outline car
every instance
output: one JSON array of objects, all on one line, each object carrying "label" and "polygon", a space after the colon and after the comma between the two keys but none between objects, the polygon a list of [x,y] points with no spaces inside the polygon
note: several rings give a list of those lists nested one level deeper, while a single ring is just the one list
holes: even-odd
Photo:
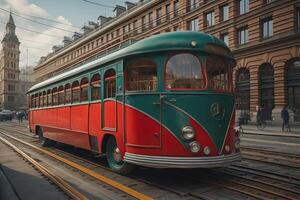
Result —
[{"label": "car", "polygon": [[0,121],[10,120],[11,121],[13,119],[14,113],[13,111],[9,110],[2,110],[0,113]]}]

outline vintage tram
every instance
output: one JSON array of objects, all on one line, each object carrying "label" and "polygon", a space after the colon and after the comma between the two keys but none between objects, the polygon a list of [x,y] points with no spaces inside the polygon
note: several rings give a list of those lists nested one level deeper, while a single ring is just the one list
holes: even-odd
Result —
[{"label": "vintage tram", "polygon": [[32,87],[28,92],[30,110],[29,115],[29,126],[31,131],[38,135],[41,145],[47,145],[54,141],[68,144],[102,154],[106,154],[109,166],[114,170],[121,173],[129,172],[134,165],[162,168],[203,168],[223,166],[241,159],[239,148],[239,133],[234,129],[235,115],[235,104],[233,91],[232,72],[235,62],[229,48],[220,40],[207,34],[196,32],[172,32],[153,36],[135,43],[131,45],[37,84]]}]

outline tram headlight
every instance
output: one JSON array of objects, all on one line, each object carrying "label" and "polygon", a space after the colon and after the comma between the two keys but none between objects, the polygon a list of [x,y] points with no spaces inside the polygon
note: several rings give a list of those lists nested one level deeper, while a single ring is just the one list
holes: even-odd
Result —
[{"label": "tram headlight", "polygon": [[193,139],[195,136],[195,132],[193,128],[194,127],[188,126],[186,126],[182,128],[182,135],[184,139],[189,140]]},{"label": "tram headlight", "polygon": [[203,149],[203,153],[206,155],[209,155],[211,151],[209,146],[207,146]]},{"label": "tram headlight", "polygon": [[191,152],[196,153],[200,151],[200,146],[198,142],[194,141],[189,144]]}]

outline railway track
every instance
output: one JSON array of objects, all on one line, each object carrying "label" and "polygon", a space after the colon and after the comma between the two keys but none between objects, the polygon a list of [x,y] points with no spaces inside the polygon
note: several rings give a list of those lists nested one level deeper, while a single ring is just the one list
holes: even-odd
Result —
[{"label": "railway track", "polygon": [[[181,177],[177,180],[183,179],[182,180],[199,184],[208,185],[228,191],[233,194],[240,197],[236,199],[288,199],[300,199],[300,182],[297,178],[293,179],[283,174],[268,173],[267,171],[260,171],[254,168],[243,166],[243,164],[238,164],[236,165],[219,169],[210,170],[206,173],[202,173],[198,176],[199,173],[187,174],[183,174],[182,172],[176,171],[169,176],[174,177]],[[130,176],[131,177],[145,183],[153,185],[168,191],[174,192],[182,196],[189,196],[202,199],[214,199],[202,195],[196,194],[192,191],[183,190],[166,184],[162,184],[159,180],[153,181],[150,177],[155,176],[155,173],[160,173],[161,170],[149,170],[155,172],[152,174],[146,169],[145,175],[138,173],[134,175]],[[62,150],[54,150],[64,154],[68,158],[72,157],[77,160],[81,160],[83,162],[87,162],[91,165],[108,170],[106,166],[100,165],[90,160],[84,159],[73,154],[60,151]],[[25,137],[31,138],[33,137],[18,130],[18,133],[23,135]],[[161,173],[166,174],[171,173],[163,170]],[[168,179],[164,176],[159,177],[162,179]],[[280,154],[276,154],[277,157]],[[196,170],[189,170],[192,171]]]},{"label": "railway track", "polygon": [[34,168],[36,169],[41,173],[53,183],[61,190],[67,195],[71,198],[75,200],[87,200],[87,198],[77,190],[69,184],[63,179],[59,176],[55,174],[51,171],[33,159],[27,154],[23,151],[11,143],[7,140],[0,136],[0,141],[8,146],[14,151],[18,153],[21,157],[33,165]]},{"label": "railway track", "polygon": [[109,178],[106,177],[80,165],[72,161],[66,159],[51,152],[44,149],[38,147],[22,140],[12,136],[5,133],[1,130],[0,133],[5,136],[11,139],[29,147],[35,150],[53,158],[78,170],[102,182],[123,192],[128,195],[133,197],[137,199],[149,200],[152,199],[152,198],[139,192],[132,189]]}]

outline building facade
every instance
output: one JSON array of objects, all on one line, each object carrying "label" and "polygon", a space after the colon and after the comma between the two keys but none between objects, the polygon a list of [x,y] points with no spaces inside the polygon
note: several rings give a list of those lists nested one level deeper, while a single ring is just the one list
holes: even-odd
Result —
[{"label": "building facade", "polygon": [[0,108],[3,109],[16,110],[20,108],[18,107],[24,106],[24,99],[21,99],[19,95],[20,91],[19,84],[20,86],[19,73],[20,73],[19,66],[19,58],[20,52],[19,48],[20,44],[15,32],[16,27],[12,16],[10,13],[9,19],[6,25],[5,33],[1,43],[2,47],[0,53]]},{"label": "building facade", "polygon": [[132,42],[157,34],[173,31],[182,31],[186,30],[206,32],[219,38],[225,42],[233,52],[237,61],[237,66],[234,72],[234,77],[236,94],[237,110],[246,112],[255,115],[255,109],[257,105],[263,105],[267,119],[280,120],[280,111],[284,105],[288,104],[292,114],[291,120],[300,121],[300,0],[167,0],[153,0],[151,1],[141,1],[135,4],[127,3],[127,7],[116,6],[116,17],[106,17],[100,16],[97,23],[90,22],[88,26],[83,26],[83,34],[75,33],[72,39],[64,39],[64,46],[55,46],[52,53],[42,58],[34,70],[35,77],[38,82],[75,67],[79,64],[100,56],[109,51],[113,51]]}]

